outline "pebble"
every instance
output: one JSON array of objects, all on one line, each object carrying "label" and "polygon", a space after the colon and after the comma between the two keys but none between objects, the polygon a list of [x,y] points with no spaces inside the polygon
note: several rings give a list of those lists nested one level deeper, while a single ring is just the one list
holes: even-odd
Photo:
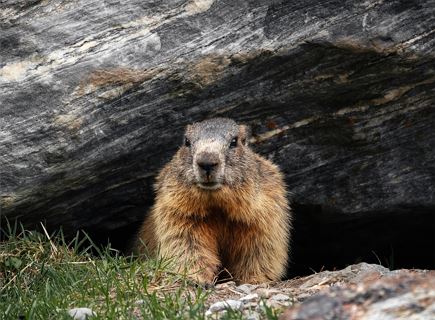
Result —
[{"label": "pebble", "polygon": [[278,290],[267,286],[247,284],[244,284],[237,286],[233,282],[221,284],[216,286],[216,290],[224,290],[231,289],[244,294],[237,300],[230,300],[220,301],[213,304],[210,307],[205,313],[206,317],[214,317],[216,314],[218,318],[224,317],[228,309],[239,310],[243,312],[243,319],[254,320],[259,320],[262,318],[261,314],[265,313],[265,308],[281,309],[290,305],[291,303],[291,299],[289,295],[284,293],[282,290]]},{"label": "pebble", "polygon": [[73,308],[69,310],[68,309],[68,313],[73,319],[78,320],[85,320],[90,316],[96,316],[96,313],[90,309],[89,308],[85,308],[81,307],[83,308]]},{"label": "pebble", "polygon": [[254,294],[249,294],[245,296],[240,298],[239,301],[248,302],[257,300],[259,297],[260,296],[256,293],[252,293]]},{"label": "pebble", "polygon": [[224,301],[220,301],[215,303],[211,305],[208,311],[210,311],[210,313],[213,313],[225,310],[225,309],[242,310],[243,308],[244,303],[242,301],[234,300],[226,300]]},{"label": "pebble", "polygon": [[282,301],[286,301],[290,300],[290,297],[284,294],[278,293],[280,294],[276,294],[271,297],[270,300],[281,302]]},{"label": "pebble", "polygon": [[255,286],[248,284],[244,284],[237,286],[235,289],[240,292],[244,293],[248,295],[251,294],[253,288],[254,290]]},{"label": "pebble", "polygon": [[232,281],[216,285],[215,288],[218,291],[230,291],[233,293],[238,293],[240,297],[234,297],[236,300],[229,299],[216,302],[210,306],[208,310],[205,313],[206,318],[211,319],[223,319],[227,313],[227,309],[231,309],[241,311],[243,319],[252,320],[259,320],[263,318],[267,309],[271,308],[275,310],[282,310],[292,304],[292,295],[285,291],[276,289],[272,287],[268,283],[257,285],[247,283],[236,286],[235,282]]}]

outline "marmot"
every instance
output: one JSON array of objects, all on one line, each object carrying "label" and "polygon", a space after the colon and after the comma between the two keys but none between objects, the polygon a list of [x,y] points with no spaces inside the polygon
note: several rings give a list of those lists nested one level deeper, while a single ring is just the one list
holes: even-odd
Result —
[{"label": "marmot", "polygon": [[213,283],[219,271],[225,268],[237,282],[259,283],[267,281],[278,280],[284,275],[288,258],[291,222],[291,213],[286,196],[286,188],[282,175],[277,166],[255,153],[248,147],[249,133],[246,125],[238,125],[233,120],[225,118],[216,118],[195,123],[186,127],[183,144],[171,160],[160,172],[155,183],[156,198],[155,203],[140,229],[137,245],[138,252],[145,252],[142,244],[146,244],[146,251],[165,257],[181,258],[181,265],[187,262],[195,281],[205,284]]}]

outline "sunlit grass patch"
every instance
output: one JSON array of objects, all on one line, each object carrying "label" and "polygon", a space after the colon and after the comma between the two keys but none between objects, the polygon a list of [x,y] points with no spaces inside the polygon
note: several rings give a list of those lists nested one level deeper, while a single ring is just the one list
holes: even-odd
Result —
[{"label": "sunlit grass patch", "polygon": [[185,276],[168,272],[167,261],[129,257],[124,256],[109,247],[101,249],[91,245],[83,250],[83,243],[77,238],[67,244],[60,234],[52,237],[45,233],[31,232],[9,227],[7,241],[0,243],[0,307],[6,319],[72,319],[67,313],[70,308],[85,307],[92,309],[96,314],[95,319],[178,319],[182,318],[203,319],[205,310],[204,303],[207,296],[207,291],[190,283]]}]

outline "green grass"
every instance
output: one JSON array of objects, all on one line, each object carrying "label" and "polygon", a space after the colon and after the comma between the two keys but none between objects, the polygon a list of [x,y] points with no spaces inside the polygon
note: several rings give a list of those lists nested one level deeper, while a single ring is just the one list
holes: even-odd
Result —
[{"label": "green grass", "polygon": [[[205,319],[205,301],[212,290],[206,290],[189,282],[185,276],[168,272],[168,261],[127,257],[110,248],[101,249],[88,247],[82,250],[83,244],[77,238],[67,244],[61,236],[50,236],[46,233],[32,232],[8,228],[8,241],[0,242],[0,319],[72,319],[67,313],[70,308],[85,307],[92,309],[96,314],[88,319]],[[242,319],[241,312],[228,312],[225,319]],[[277,319],[275,313],[266,309],[265,319]]]},{"label": "green grass", "polygon": [[50,237],[46,234],[24,231],[16,232],[16,230],[8,230],[9,236],[8,241],[0,243],[0,311],[0,317],[7,319],[71,319],[66,310],[76,307],[89,307],[98,314],[91,319],[178,319],[182,318],[203,319],[205,310],[204,305],[208,292],[189,283],[184,276],[167,272],[167,262],[147,259],[139,259],[123,256],[109,248],[98,250],[96,255],[90,253],[90,248],[79,250],[80,244],[77,238],[68,244],[60,237]]}]

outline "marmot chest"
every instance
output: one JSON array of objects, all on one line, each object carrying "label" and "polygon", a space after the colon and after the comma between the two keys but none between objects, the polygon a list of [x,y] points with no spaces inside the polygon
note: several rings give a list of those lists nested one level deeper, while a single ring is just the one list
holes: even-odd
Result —
[{"label": "marmot chest", "polygon": [[219,248],[219,251],[225,251],[225,249],[233,246],[235,241],[241,241],[241,239],[248,239],[252,237],[258,236],[258,226],[244,222],[231,219],[236,213],[228,214],[224,209],[213,207],[207,211],[207,215],[196,223],[200,223],[203,230],[211,237],[215,239]]}]

